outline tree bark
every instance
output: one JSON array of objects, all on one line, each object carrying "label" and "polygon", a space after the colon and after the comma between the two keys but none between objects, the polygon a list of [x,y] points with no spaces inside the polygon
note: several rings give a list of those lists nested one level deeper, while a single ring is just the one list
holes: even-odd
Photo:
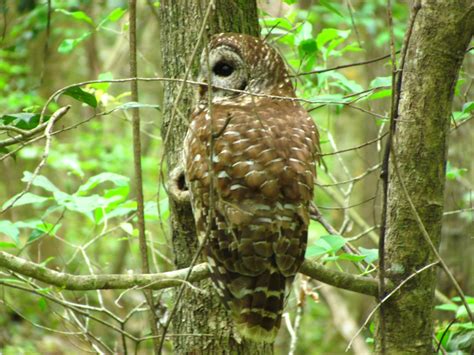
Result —
[{"label": "tree bark", "polygon": [[[437,259],[422,235],[396,173],[397,168],[412,200],[435,246],[439,248],[442,221],[446,163],[447,142],[454,89],[460,67],[474,29],[474,7],[471,0],[423,0],[415,22],[408,49],[402,81],[399,115],[394,141],[393,153],[396,159],[391,159],[387,223],[388,228],[386,240],[386,261],[387,275],[396,285],[422,267]],[[406,353],[427,354],[432,353],[433,317],[432,313],[437,269],[430,268],[412,279],[384,305],[384,343],[382,338],[380,321],[376,330],[376,351],[392,354]]]},{"label": "tree bark", "polygon": [[[185,291],[173,320],[171,333],[181,335],[173,338],[174,354],[225,354],[230,353],[249,354],[272,353],[272,345],[260,344],[243,341],[235,332],[226,311],[217,296],[209,280],[205,280],[196,285],[205,292],[200,293],[187,287]],[[188,61],[199,39],[198,34],[209,2],[204,0],[197,1],[177,0],[162,0],[160,8],[160,19],[163,71],[164,77],[182,78],[189,65]],[[162,132],[164,139],[170,129],[170,133],[165,143],[165,148],[168,171],[172,171],[181,161],[182,144],[188,125],[188,121],[192,111],[193,87],[185,86],[182,98],[178,103],[175,118],[171,118],[172,107],[178,94],[180,84],[167,83],[165,87],[165,93]],[[259,31],[256,2],[245,0],[234,1],[216,0],[208,22],[208,29],[203,36],[224,32],[237,32],[258,35]],[[172,241],[176,267],[181,268],[189,266],[198,246],[190,203],[184,203],[170,199],[172,231]],[[204,41],[201,40],[198,55],[193,59],[191,79],[196,77],[201,50]]]}]

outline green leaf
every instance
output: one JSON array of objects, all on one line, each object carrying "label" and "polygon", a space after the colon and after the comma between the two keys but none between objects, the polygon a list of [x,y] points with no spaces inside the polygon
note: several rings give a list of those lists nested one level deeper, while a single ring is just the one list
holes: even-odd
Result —
[{"label": "green leaf", "polygon": [[338,256],[340,260],[346,260],[355,262],[359,262],[365,259],[367,257],[364,255],[359,255],[353,254],[343,253],[339,255]]},{"label": "green leaf", "polygon": [[470,114],[467,112],[459,111],[455,111],[453,112],[452,113],[454,122],[455,121],[461,121],[470,117]]},{"label": "green leaf", "polygon": [[455,304],[443,304],[441,305],[437,305],[436,304],[435,309],[445,311],[456,312],[458,310],[459,306]]},{"label": "green leaf", "polygon": [[465,168],[457,168],[453,167],[449,161],[447,162],[446,173],[446,178],[449,180],[455,180],[463,175],[465,175],[463,174],[469,170]]},{"label": "green leaf", "polygon": [[116,8],[110,13],[102,20],[101,21],[97,27],[98,30],[102,28],[107,22],[115,22],[119,20],[126,12],[126,10],[121,8]]},{"label": "green leaf", "polygon": [[29,243],[35,240],[44,235],[48,235],[52,236],[56,235],[57,232],[61,226],[61,224],[53,224],[40,221],[41,222],[37,224],[35,229],[31,232],[29,237],[27,241]]},{"label": "green leaf", "polygon": [[92,25],[94,24],[92,19],[85,13],[82,11],[78,11],[70,12],[64,9],[56,9],[55,11],[63,14],[70,17],[74,18],[75,20],[82,21],[88,23]]},{"label": "green leaf", "polygon": [[17,248],[17,245],[14,243],[2,241],[0,241],[0,249]]},{"label": "green leaf", "polygon": [[63,92],[63,94],[74,98],[75,99],[88,105],[95,108],[97,107],[97,101],[96,97],[92,94],[81,89],[82,88],[76,87],[72,87]]},{"label": "green leaf", "polygon": [[46,312],[48,308],[47,303],[45,299],[46,298],[41,297],[38,301],[38,305],[41,311]]},{"label": "green leaf", "polygon": [[369,87],[373,88],[378,87],[391,87],[392,82],[392,78],[391,76],[388,76],[384,77],[377,77],[370,82]]},{"label": "green leaf", "polygon": [[92,34],[92,32],[87,32],[85,33],[79,37],[74,39],[68,38],[70,39],[64,39],[60,44],[58,47],[58,52],[64,54],[70,53],[73,49]]},{"label": "green leaf", "polygon": [[317,50],[317,48],[318,48],[315,40],[313,39],[304,39],[306,40],[302,40],[299,44],[299,47],[304,54],[310,55],[314,54]]},{"label": "green leaf", "polygon": [[24,171],[24,175],[21,181],[23,182],[27,182],[27,183],[31,182],[33,186],[40,187],[46,190],[54,193],[56,192],[60,192],[60,191],[49,179],[44,176],[40,175],[37,175],[33,180],[33,174],[27,171]]},{"label": "green leaf", "polygon": [[[110,87],[110,83],[92,83],[94,84],[89,84],[89,87],[99,90],[105,91]],[[99,80],[112,80],[113,78],[113,74],[110,72],[106,72],[104,73],[100,73],[98,77]]]},{"label": "green leaf", "polygon": [[[26,130],[30,130],[37,127],[39,123],[40,118],[40,114],[35,113],[31,113],[21,112],[23,113],[7,114],[0,117],[0,124],[14,126],[14,127]],[[48,115],[43,117],[45,122],[51,117]]]},{"label": "green leaf", "polygon": [[368,249],[361,247],[358,248],[361,254],[365,256],[364,261],[368,263],[372,263],[377,260],[378,260],[378,249]]},{"label": "green leaf", "polygon": [[78,191],[76,193],[79,195],[84,195],[84,193],[91,190],[101,183],[108,182],[112,182],[115,186],[122,187],[129,187],[129,179],[128,177],[113,173],[107,173],[102,173],[98,175],[92,177],[88,179],[86,183],[79,187]]},{"label": "green leaf", "polygon": [[322,255],[324,254],[335,253],[345,245],[346,241],[342,236],[336,235],[323,235],[312,245],[307,249],[306,253],[306,257],[310,257]]},{"label": "green leaf", "polygon": [[[456,314],[456,318],[459,319],[468,319],[468,313],[466,307],[463,305],[461,305],[457,310]],[[474,312],[474,305],[470,304],[471,305],[468,305],[471,311],[471,313]]]},{"label": "green leaf", "polygon": [[[474,304],[474,297],[466,296],[465,295],[466,302],[469,304]],[[454,296],[456,297],[451,298],[452,301],[457,302],[461,302],[461,298],[458,296]]]},{"label": "green leaf", "polygon": [[474,111],[474,101],[469,101],[471,102],[467,102],[463,105],[462,110],[463,113],[468,113],[472,111]]},{"label": "green leaf", "polygon": [[[23,195],[15,202],[14,206],[16,207],[24,205],[41,203],[51,199],[50,198],[42,196],[41,196],[28,192]],[[4,209],[12,203],[17,198],[18,194],[11,198],[3,204],[2,209]]]},{"label": "green leaf", "polygon": [[15,224],[8,220],[0,220],[0,233],[1,233],[9,237],[15,242],[16,246],[19,245],[19,230],[17,226]]},{"label": "green leaf", "polygon": [[380,90],[373,93],[368,96],[369,101],[370,100],[374,100],[381,99],[386,97],[390,97],[392,94],[392,90],[390,89],[386,89],[384,90]]}]

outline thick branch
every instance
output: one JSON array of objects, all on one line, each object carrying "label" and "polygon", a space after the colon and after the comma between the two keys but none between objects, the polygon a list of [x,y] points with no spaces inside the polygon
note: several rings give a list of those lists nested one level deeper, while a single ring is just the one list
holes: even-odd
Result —
[{"label": "thick branch", "polygon": [[[164,289],[181,285],[188,272],[187,268],[174,271],[152,274],[137,274],[133,275],[119,274],[87,275],[76,275],[55,271],[40,265],[4,252],[0,252],[0,266],[17,273],[27,276],[54,286],[68,290],[126,289],[138,288],[153,289]],[[301,268],[300,272],[312,278],[336,287],[372,296],[377,296],[378,284],[376,280],[366,277],[356,276],[348,273],[332,270],[313,261],[305,260]],[[206,262],[194,266],[188,282],[196,282],[210,277]]]}]

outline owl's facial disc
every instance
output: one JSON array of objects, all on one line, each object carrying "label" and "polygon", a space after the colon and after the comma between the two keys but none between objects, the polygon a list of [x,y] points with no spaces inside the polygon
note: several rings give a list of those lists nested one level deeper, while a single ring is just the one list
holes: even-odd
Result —
[{"label": "owl's facial disc", "polygon": [[[219,98],[235,96],[239,94],[225,89],[230,89],[245,90],[248,82],[248,73],[244,61],[234,48],[224,45],[222,45],[210,50],[208,59],[206,56],[206,52],[203,53],[201,60],[201,66],[200,81],[207,82],[210,80],[212,86],[218,87],[223,89],[213,88],[213,97]],[[208,91],[206,88],[202,88],[201,95]]]}]

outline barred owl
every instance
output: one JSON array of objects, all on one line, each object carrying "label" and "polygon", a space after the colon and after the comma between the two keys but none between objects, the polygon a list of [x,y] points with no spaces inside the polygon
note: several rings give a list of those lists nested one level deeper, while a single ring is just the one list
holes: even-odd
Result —
[{"label": "barred owl", "polygon": [[256,341],[273,342],[280,326],[286,296],[292,281],[304,259],[309,219],[309,205],[313,195],[318,142],[318,134],[312,119],[298,102],[270,97],[274,96],[294,98],[295,94],[283,60],[275,50],[261,40],[251,36],[224,32],[213,37],[201,58],[200,80],[206,82],[210,79],[213,95],[208,94],[208,86],[200,86],[197,105],[193,114],[184,144],[185,176],[190,191],[194,217],[200,239],[206,238],[205,250],[213,282],[223,302],[230,310],[237,329],[242,336]]}]

